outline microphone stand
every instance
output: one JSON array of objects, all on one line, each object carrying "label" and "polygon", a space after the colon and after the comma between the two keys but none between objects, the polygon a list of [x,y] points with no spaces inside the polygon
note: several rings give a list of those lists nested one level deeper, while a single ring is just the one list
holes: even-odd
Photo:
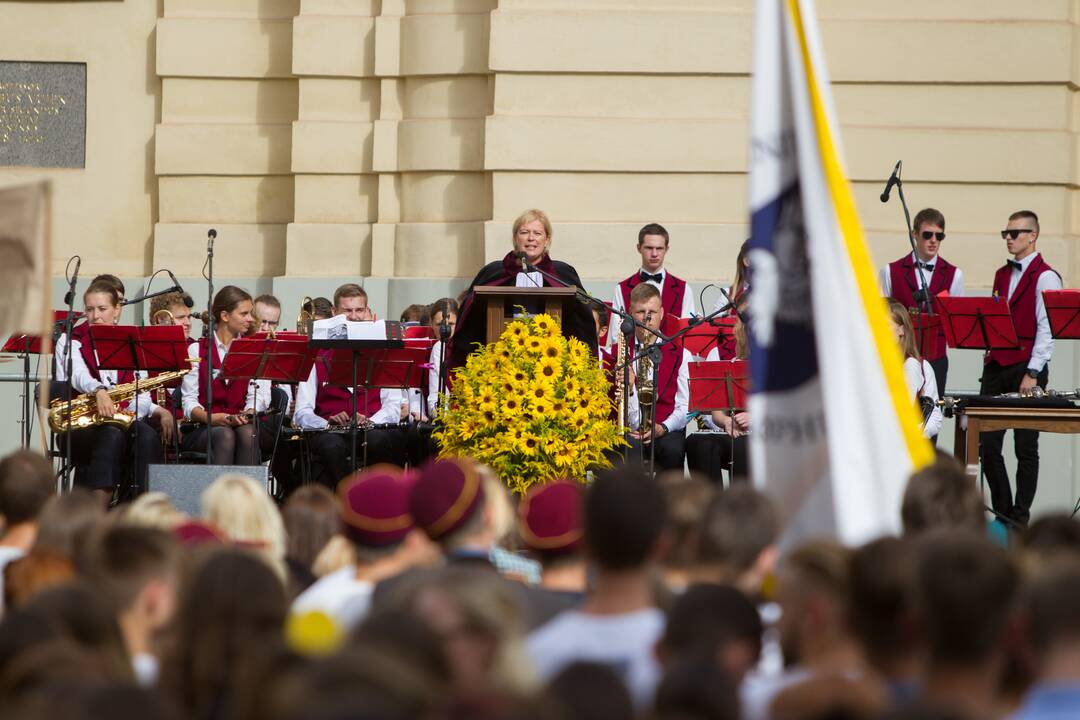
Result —
[{"label": "microphone stand", "polygon": [[[901,177],[902,163],[898,161],[898,171],[896,172],[895,183],[905,219],[905,226],[913,260],[915,264],[915,274],[918,281],[920,297],[917,301],[917,311],[924,306],[928,316],[933,316],[933,311],[928,292],[928,287],[924,273],[921,265],[922,261],[917,252],[909,209],[903,192],[903,182]],[[914,329],[917,343],[921,346],[922,336],[922,329],[920,313],[918,311],[914,320]],[[887,197],[883,196],[883,201],[887,203]]]},{"label": "microphone stand", "polygon": [[68,310],[68,314],[65,320],[64,336],[66,337],[66,347],[65,370],[66,383],[65,392],[66,412],[68,420],[67,436],[65,446],[65,457],[63,475],[63,488],[68,491],[73,489],[71,474],[72,460],[72,435],[71,418],[73,398],[72,394],[73,350],[74,300],[79,268],[81,264],[81,257],[69,282],[69,289],[65,298]]},{"label": "microphone stand", "polygon": [[216,338],[214,330],[213,297],[214,297],[213,272],[214,241],[217,235],[216,230],[210,228],[208,232],[207,255],[207,275],[208,289],[207,312],[207,352],[206,363],[207,367],[206,380],[207,424],[206,465],[212,465],[212,441],[213,427],[212,420],[214,367],[213,358],[216,348]]}]

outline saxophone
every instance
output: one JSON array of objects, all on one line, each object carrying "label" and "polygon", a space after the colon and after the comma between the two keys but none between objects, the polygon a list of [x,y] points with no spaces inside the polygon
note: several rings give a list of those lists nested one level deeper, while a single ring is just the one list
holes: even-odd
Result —
[{"label": "saxophone", "polygon": [[625,336],[621,332],[618,339],[614,364],[615,384],[614,400],[617,416],[617,426],[620,433],[624,433],[627,427],[627,422],[625,404],[625,395],[626,391],[622,369],[625,365],[627,358],[627,348]]},{"label": "saxophone", "polygon": [[650,334],[642,341],[642,351],[637,361],[636,376],[636,388],[641,416],[638,431],[642,432],[653,427],[654,421],[656,396],[654,382],[653,363],[648,351],[656,338]]},{"label": "saxophone", "polygon": [[[119,410],[110,418],[104,418],[98,415],[96,397],[90,394],[82,394],[73,398],[70,404],[70,416],[68,403],[62,398],[54,400],[50,403],[48,418],[49,427],[54,433],[58,433],[103,425],[114,425],[127,430],[135,420],[135,414],[125,410]],[[183,377],[188,374],[189,370],[179,370],[165,373],[138,382],[138,390],[150,392]],[[117,408],[128,403],[135,396],[136,382],[113,386],[107,393]]]}]

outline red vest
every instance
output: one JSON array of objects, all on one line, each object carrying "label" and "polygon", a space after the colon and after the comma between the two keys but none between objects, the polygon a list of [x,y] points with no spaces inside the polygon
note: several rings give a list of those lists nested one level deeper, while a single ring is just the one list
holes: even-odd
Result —
[{"label": "red vest", "polygon": [[[658,378],[656,406],[654,416],[654,422],[660,423],[667,419],[674,409],[676,393],[678,388],[678,374],[682,360],[682,350],[677,347],[677,343],[668,343],[662,347],[662,352]],[[632,348],[628,348],[632,358],[634,353]],[[635,372],[637,367],[635,362]]]},{"label": "red vest", "polygon": [[213,380],[213,405],[209,412],[235,414],[241,412],[246,408],[249,387],[247,380],[238,380],[232,381],[223,379],[220,375],[222,361],[216,348],[216,342],[211,345],[206,337],[199,339],[199,351],[201,359],[199,374],[199,401],[203,408],[207,408],[206,395],[206,389],[208,385],[208,374],[210,369],[208,363],[208,347],[213,352],[213,368],[219,372],[218,377]]},{"label": "red vest", "polygon": [[[330,351],[324,351],[316,360],[315,366],[316,370],[317,392],[314,411],[319,416],[327,420],[331,417],[342,412],[350,413],[352,404],[352,395],[347,388],[329,384],[329,370],[327,365],[329,361]],[[356,394],[356,412],[369,418],[381,408],[381,390],[373,389],[366,392],[358,390]]]},{"label": "red vest", "polygon": [[[914,297],[914,292],[920,289],[920,280],[916,277],[913,256],[909,254],[889,264],[891,297],[902,303],[907,308],[917,307]],[[927,290],[930,298],[950,289],[957,268],[938,256],[935,265],[935,269],[929,280]],[[933,357],[927,356],[923,359],[936,360],[945,356],[947,347],[944,329],[944,325],[940,325],[938,331],[939,336],[937,345],[940,353]]]},{"label": "red vest", "polygon": [[[80,351],[89,372],[96,380],[101,381],[100,373],[97,360],[93,351],[89,334],[89,323],[82,323],[72,329],[72,344],[76,341],[81,342]],[[117,376],[117,384],[126,384],[134,381],[134,373],[130,370],[119,370]]]},{"label": "red vest", "polygon": [[1000,299],[1008,298],[1009,307],[1020,346],[1018,350],[992,350],[984,360],[993,361],[1004,367],[1030,360],[1037,328],[1036,315],[1037,291],[1037,280],[1044,271],[1054,271],[1042,258],[1040,253],[1033,258],[1020,278],[1012,296],[1008,295],[1012,267],[1006,264],[996,272],[993,287],[995,296]]},{"label": "red vest", "polygon": [[[686,282],[665,271],[663,284],[661,290],[662,306],[666,315],[682,317],[683,300],[686,288]],[[629,310],[631,290],[641,283],[640,270],[619,283],[619,288],[622,296],[624,309]]]}]

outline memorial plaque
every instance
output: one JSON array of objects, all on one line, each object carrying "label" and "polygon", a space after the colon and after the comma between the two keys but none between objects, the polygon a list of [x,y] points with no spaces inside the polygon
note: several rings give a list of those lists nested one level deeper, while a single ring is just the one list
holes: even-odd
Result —
[{"label": "memorial plaque", "polygon": [[85,63],[0,61],[0,167],[13,166],[68,168],[85,168],[86,106],[86,67]]}]

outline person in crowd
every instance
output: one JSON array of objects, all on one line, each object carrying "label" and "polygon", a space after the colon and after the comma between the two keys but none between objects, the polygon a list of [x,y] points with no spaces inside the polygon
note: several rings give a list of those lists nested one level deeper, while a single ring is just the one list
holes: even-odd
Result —
[{"label": "person in crowd", "polygon": [[750,262],[750,240],[748,237],[741,245],[737,256],[734,279],[725,296],[722,292],[715,302],[712,312],[722,311],[725,306],[732,305],[731,309],[721,314],[721,316],[729,315],[736,310],[740,312],[744,309],[749,298],[750,286],[749,280]]},{"label": "person in crowd", "polygon": [[923,660],[925,649],[917,600],[918,568],[916,546],[910,538],[883,537],[855,549],[851,558],[851,578],[850,622],[868,663],[886,681],[895,702],[908,702],[918,697],[924,669]]},{"label": "person in crowd", "polygon": [[[695,297],[689,284],[674,275],[663,267],[669,246],[669,232],[659,223],[648,223],[638,231],[637,250],[641,258],[641,269],[617,284],[611,304],[616,311],[625,311],[631,308],[631,292],[643,282],[652,285],[661,295],[664,314],[687,319],[696,314]],[[609,344],[616,342],[620,333],[619,325],[615,320],[618,316],[617,312],[612,315],[606,336]]]},{"label": "person in crowd", "polygon": [[0,534],[0,615],[3,611],[3,585],[4,569],[12,561],[22,557],[28,552],[37,540],[40,516],[46,503],[56,493],[56,482],[52,465],[42,456],[29,450],[18,450],[0,459],[0,520],[2,527]]},{"label": "person in crowd", "polygon": [[707,507],[702,521],[697,557],[698,569],[694,577],[699,581],[733,585],[753,599],[761,599],[764,582],[773,574],[779,555],[778,542],[781,529],[780,518],[774,503],[770,497],[747,485],[738,485],[715,495]]},{"label": "person in crowd", "polygon": [[609,666],[597,662],[575,661],[568,665],[547,684],[546,691],[562,707],[564,720],[592,720],[596,718],[605,718],[609,720],[633,720],[635,716],[632,698],[618,674]]},{"label": "person in crowd", "polygon": [[176,594],[179,581],[181,558],[179,545],[170,533],[162,530],[117,524],[103,529],[95,539],[87,575],[91,584],[100,594],[116,617],[139,685],[153,686],[158,678],[157,636],[171,620],[176,604]]},{"label": "person in crowd", "polygon": [[1070,558],[1053,563],[1039,572],[1030,580],[1023,597],[1024,615],[1029,631],[1026,637],[1036,678],[1021,707],[1012,717],[1016,720],[1061,720],[1080,716],[1080,612],[1076,602],[1080,588],[1080,566],[1074,553]]},{"label": "person in crowd", "polygon": [[776,596],[782,612],[778,623],[779,639],[786,667],[782,673],[772,676],[758,674],[748,677],[741,690],[744,713],[747,720],[757,720],[770,717],[771,707],[787,690],[822,677],[843,676],[860,679],[866,670],[860,647],[851,633],[848,620],[850,611],[850,551],[835,542],[817,541],[797,547],[778,566]]},{"label": "person in crowd", "polygon": [[657,689],[653,715],[656,720],[687,720],[691,718],[703,720],[739,720],[740,714],[737,687],[733,680],[712,662],[705,658],[695,656],[675,662],[665,669],[664,675]]},{"label": "person in crowd", "polygon": [[913,473],[905,489],[901,505],[901,517],[905,536],[917,536],[936,529],[966,529],[981,535],[986,533],[985,511],[982,499],[977,489],[956,460],[939,453],[935,463]]},{"label": "person in crowd", "polygon": [[[324,466],[320,481],[332,489],[360,463],[360,458],[350,458],[351,447],[350,436],[342,431],[350,425],[353,391],[348,388],[331,385],[327,362],[331,351],[323,351],[306,380],[298,385],[293,420],[298,427],[307,430],[329,430],[311,434],[309,440],[312,454]],[[359,430],[358,448],[364,447],[367,466],[385,463],[403,466],[405,456],[405,438],[399,427],[374,427]],[[401,392],[396,389],[383,388],[376,392],[356,391],[356,423],[395,424],[400,422]],[[348,321],[362,321],[368,311],[366,292],[358,285],[349,283],[339,287],[334,294],[335,315],[344,315]]]},{"label": "person in crowd", "polygon": [[436,417],[439,392],[445,391],[447,379],[443,377],[442,370],[443,363],[447,349],[444,337],[448,338],[454,333],[457,323],[459,308],[457,301],[451,298],[441,298],[431,305],[428,310],[431,326],[437,339],[432,348],[429,360],[430,367],[429,372],[426,404],[427,417],[432,419]]},{"label": "person in crowd", "polygon": [[311,484],[301,487],[289,496],[281,510],[286,538],[286,562],[291,576],[300,581],[300,591],[307,589],[316,579],[313,570],[315,560],[331,539],[342,532],[343,527],[341,519],[340,502],[334,494],[323,485]]},{"label": "person in crowd", "polygon": [[189,344],[193,342],[192,335],[192,314],[191,307],[186,304],[190,297],[180,292],[172,292],[150,299],[150,321],[152,325],[177,325],[181,327]]},{"label": "person in crowd", "polygon": [[422,325],[427,325],[429,320],[428,311],[428,306],[414,303],[403,310],[399,318],[401,323],[410,323]]},{"label": "person in crowd", "polygon": [[[654,362],[650,379],[641,374],[646,370],[646,364],[640,360],[644,347],[656,339],[648,330],[659,330],[665,312],[661,304],[660,292],[652,283],[640,283],[631,292],[629,302],[630,310],[636,320],[646,327],[637,329],[635,347],[627,347],[628,357],[633,358],[634,366],[627,418],[627,439],[631,445],[630,456],[646,460],[653,454],[657,470],[677,470],[683,468],[684,460],[685,428],[688,422],[689,387],[688,372],[689,352],[673,343],[662,345],[659,363]],[[651,407],[643,405],[638,388],[643,384],[653,386],[653,403]],[[651,417],[651,425],[643,425],[646,417]]]},{"label": "person in crowd", "polygon": [[[93,397],[95,414],[104,419],[112,418],[119,413],[129,414],[134,420],[126,429],[116,424],[96,424],[60,435],[62,443],[71,442],[72,459],[75,466],[74,480],[76,484],[91,489],[105,502],[122,483],[134,464],[134,481],[137,488],[146,488],[147,466],[163,460],[162,439],[171,442],[175,429],[175,420],[169,411],[154,404],[148,392],[142,392],[118,406],[109,394],[115,386],[135,382],[135,373],[129,370],[100,369],[89,331],[90,326],[116,325],[121,311],[121,296],[114,285],[104,280],[89,285],[83,296],[87,321],[75,327],[71,337],[72,359],[71,391]],[[57,343],[59,354],[67,354],[67,336],[62,336]],[[148,421],[153,416],[161,430],[161,435]],[[147,373],[140,371],[140,377],[145,378]]]},{"label": "person in crowd", "polygon": [[344,480],[338,489],[341,516],[347,537],[354,546],[356,562],[321,578],[295,599],[290,612],[295,619],[316,612],[329,618],[336,631],[334,640],[338,640],[355,627],[368,613],[376,584],[432,560],[435,554],[423,533],[416,530],[409,511],[410,485],[398,470],[382,465],[356,474]]},{"label": "person in crowd", "polygon": [[332,318],[334,315],[334,306],[330,299],[321,296],[312,299],[312,310],[315,320],[323,320]]},{"label": "person in crowd", "polygon": [[918,562],[918,592],[928,651],[925,696],[930,702],[976,718],[998,717],[1002,714],[998,696],[1006,659],[1006,631],[1015,617],[1021,578],[1014,561],[1004,549],[968,532],[943,530],[929,535],[921,540]]},{"label": "person in crowd", "polygon": [[664,628],[664,614],[657,608],[651,580],[651,571],[662,550],[666,499],[659,485],[637,467],[628,465],[599,475],[586,492],[584,508],[584,541],[588,556],[595,569],[592,586],[582,607],[564,612],[530,634],[528,651],[542,680],[550,680],[571,662],[582,660],[604,663],[616,670],[630,691],[638,708],[646,709],[659,680],[659,668],[653,649]]},{"label": "person in crowd", "polygon": [[533,557],[539,561],[542,569],[539,588],[535,589],[537,600],[529,609],[540,611],[528,621],[529,627],[539,627],[562,611],[580,605],[584,599],[587,582],[587,570],[583,550],[582,487],[580,483],[566,480],[534,485],[518,503],[518,528],[525,546]]},{"label": "person in crowd", "polygon": [[187,516],[173,505],[171,498],[163,492],[157,491],[144,493],[123,508],[121,518],[124,523],[133,526],[157,528],[171,532],[179,525],[187,520]]},{"label": "person in crowd", "polygon": [[763,627],[760,615],[753,603],[743,592],[731,586],[710,584],[694,584],[677,596],[668,612],[664,632],[657,645],[657,655],[665,669],[681,662],[698,658],[711,662],[737,685],[757,666],[761,656]]},{"label": "person in crowd", "polygon": [[[880,272],[880,283],[883,295],[896,301],[906,310],[913,309],[927,313],[933,298],[945,291],[952,296],[964,295],[963,272],[939,256],[939,252],[945,237],[945,217],[938,209],[924,208],[917,213],[913,221],[912,237],[916,250],[883,267]],[[933,369],[936,390],[938,397],[944,396],[949,363],[946,352],[947,348],[943,324],[936,331],[937,339],[931,345],[937,348],[933,355],[925,358]],[[922,345],[916,341],[916,347]]]},{"label": "person in crowd", "polygon": [[697,566],[701,535],[705,513],[714,495],[714,489],[707,479],[695,472],[685,475],[681,469],[663,472],[657,478],[666,496],[668,510],[665,529],[668,544],[662,562],[664,584],[669,591],[682,592],[693,582]]},{"label": "person in crowd", "polygon": [[[474,287],[481,286],[543,287],[548,286],[583,287],[577,272],[570,264],[550,259],[549,252],[552,241],[552,225],[547,215],[542,210],[532,209],[524,212],[513,223],[512,234],[513,248],[502,260],[490,263],[480,270],[466,291],[460,305],[459,321],[446,351],[450,369],[462,366],[477,343],[484,344],[486,340],[486,320],[481,310],[474,309]],[[595,353],[597,341],[592,315],[587,306],[579,303],[571,303],[568,314],[562,318],[563,335],[581,340]],[[544,273],[528,270],[521,259]],[[540,307],[527,305],[526,310],[534,313]]]},{"label": "person in crowd", "polygon": [[280,299],[271,294],[262,294],[254,299],[252,314],[254,332],[267,333],[276,332],[280,327],[281,309]]},{"label": "person in crowd", "polygon": [[904,371],[907,384],[913,403],[919,407],[923,418],[923,434],[928,438],[935,439],[939,432],[943,422],[942,412],[937,403],[939,397],[937,388],[938,384],[931,363],[921,357],[916,342],[915,334],[909,312],[900,302],[890,299],[888,305],[892,327],[904,358]]},{"label": "person in crowd", "polygon": [[[702,415],[700,419],[703,429],[688,436],[685,443],[687,464],[690,469],[707,475],[719,487],[723,487],[723,470],[728,470],[731,484],[737,482],[745,483],[749,478],[748,447],[750,424],[749,412],[744,408],[718,409]],[[745,324],[740,320],[736,321],[734,328],[734,358],[724,358],[722,348],[712,347],[704,360],[715,361],[726,359],[747,360],[749,346]],[[728,402],[735,402],[733,397]]]},{"label": "person in crowd", "polygon": [[197,556],[194,566],[182,584],[174,620],[162,656],[159,686],[166,697],[172,699],[188,716],[201,718],[224,717],[241,676],[250,661],[279,647],[288,606],[284,587],[279,578],[261,556],[239,548],[211,549]]},{"label": "person in crowd", "polygon": [[1037,518],[1019,537],[1019,550],[1028,558],[1044,563],[1057,560],[1061,558],[1080,557],[1080,522],[1073,515],[1065,513],[1051,513]]},{"label": "person in crowd", "polygon": [[[1039,219],[1033,211],[1021,210],[1010,215],[1006,229],[1000,232],[1012,258],[994,274],[993,295],[1007,301],[1020,345],[1019,349],[995,349],[987,353],[980,386],[980,394],[989,395],[1014,392],[1029,393],[1036,387],[1046,388],[1053,343],[1043,292],[1062,289],[1061,276],[1046,263],[1036,247],[1040,232]],[[1005,430],[981,433],[980,456],[995,513],[1006,516],[1019,526],[1027,526],[1039,473],[1038,430],[1014,429],[1013,434],[1017,468],[1015,497],[1011,487],[1002,453]]]},{"label": "person in crowd", "polygon": [[232,542],[246,546],[263,556],[268,564],[283,581],[289,580],[285,563],[285,531],[281,515],[270,496],[258,482],[249,476],[233,473],[220,476],[203,491],[201,498],[202,519],[222,532]]},{"label": "person in crowd", "polygon": [[[212,311],[215,317],[213,342],[203,338],[189,346],[188,355],[198,363],[184,378],[182,384],[182,400],[185,417],[199,426],[183,436],[181,450],[205,452],[210,441],[213,465],[256,465],[261,463],[261,451],[253,422],[256,414],[264,413],[270,405],[270,382],[266,380],[232,380],[222,377],[221,370],[232,341],[248,332],[253,323],[251,295],[239,287],[227,284],[217,292],[212,303]],[[212,405],[208,413],[207,389],[212,385]],[[213,379],[208,376],[210,359],[213,364]]]}]

